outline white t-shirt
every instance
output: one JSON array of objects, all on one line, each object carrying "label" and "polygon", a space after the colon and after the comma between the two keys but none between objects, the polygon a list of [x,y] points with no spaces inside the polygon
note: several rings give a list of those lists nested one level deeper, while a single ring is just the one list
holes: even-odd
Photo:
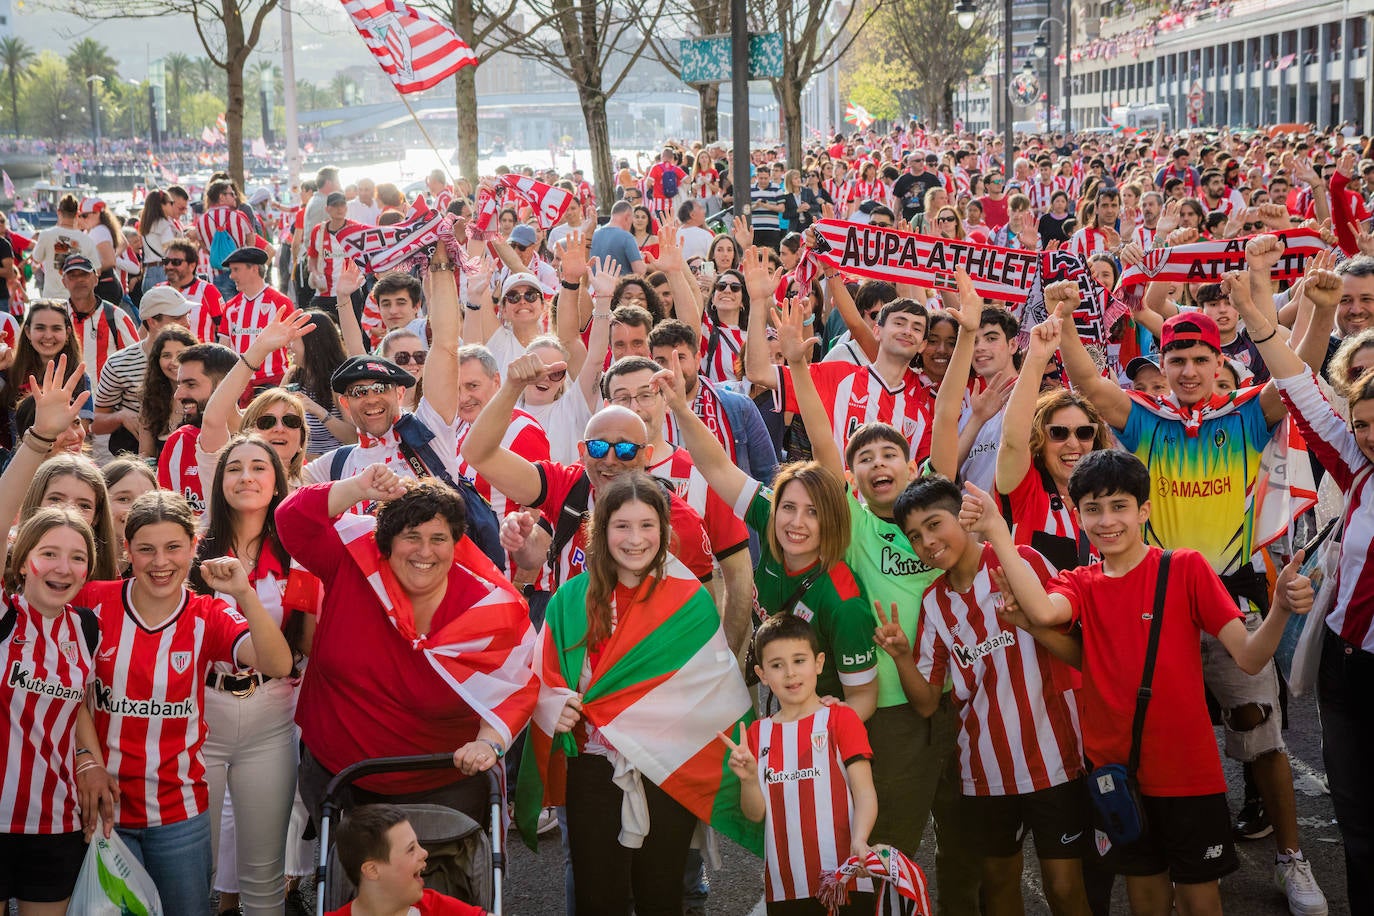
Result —
[{"label": "white t-shirt", "polygon": [[356,198],[347,204],[347,219],[366,225],[372,226],[376,225],[381,211],[380,205],[374,200],[372,205],[363,204],[360,199]]},{"label": "white t-shirt", "polygon": [[33,260],[43,266],[42,297],[67,299],[67,292],[62,282],[61,263],[71,254],[80,254],[87,257],[97,269],[100,263],[100,255],[95,241],[90,235],[79,229],[54,226],[40,232],[36,239]]},{"label": "white t-shirt", "polygon": [[522,345],[508,326],[503,325],[495,331],[485,344],[486,348],[492,353],[497,363],[499,373],[504,377],[507,366],[516,359],[524,355],[526,351],[526,345]]},{"label": "white t-shirt", "polygon": [[869,365],[873,362],[868,358],[860,346],[854,341],[850,332],[846,330],[838,338],[823,358],[821,362],[841,362],[860,366]]},{"label": "white t-shirt", "polygon": [[[960,475],[967,481],[990,492],[995,482],[997,450],[1000,445],[1005,409],[987,421],[978,432],[970,449],[969,455],[960,468]],[[969,415],[966,411],[959,424],[961,432],[969,420]]]},{"label": "white t-shirt", "polygon": [[714,237],[710,231],[701,227],[689,226],[679,229],[677,238],[685,262],[693,258],[706,258],[712,241]]},{"label": "white t-shirt", "polygon": [[522,402],[518,406],[531,415],[545,431],[549,444],[551,460],[563,465],[571,465],[579,460],[577,446],[593,413],[592,407],[586,402],[578,385],[569,377],[569,387],[559,399],[547,405],[535,406]]}]

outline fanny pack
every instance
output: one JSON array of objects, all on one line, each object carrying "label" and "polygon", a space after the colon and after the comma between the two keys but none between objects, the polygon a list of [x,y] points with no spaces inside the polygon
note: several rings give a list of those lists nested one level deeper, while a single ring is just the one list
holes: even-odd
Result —
[{"label": "fanny pack", "polygon": [[1168,570],[1172,551],[1165,551],[1160,560],[1141,684],[1138,690],[1128,763],[1107,764],[1095,768],[1088,777],[1088,788],[1091,800],[1100,817],[1102,829],[1114,845],[1130,844],[1142,836],[1147,828],[1136,775],[1138,769],[1146,711],[1151,697],[1151,687],[1162,626]]}]

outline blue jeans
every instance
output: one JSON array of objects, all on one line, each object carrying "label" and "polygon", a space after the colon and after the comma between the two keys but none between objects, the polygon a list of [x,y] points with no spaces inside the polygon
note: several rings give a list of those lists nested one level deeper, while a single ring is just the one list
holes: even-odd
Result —
[{"label": "blue jeans", "polygon": [[166,270],[160,263],[145,266],[144,271],[141,288],[145,293],[150,289],[166,281]]},{"label": "blue jeans", "polygon": [[141,829],[118,828],[119,834],[148,873],[157,888],[164,912],[168,914],[195,914],[207,912],[210,898],[212,864],[210,818],[207,811],[188,820],[173,824]]},{"label": "blue jeans", "polygon": [[212,278],[212,283],[220,293],[224,301],[226,302],[238,294],[237,286],[230,277],[227,269],[215,271]]}]

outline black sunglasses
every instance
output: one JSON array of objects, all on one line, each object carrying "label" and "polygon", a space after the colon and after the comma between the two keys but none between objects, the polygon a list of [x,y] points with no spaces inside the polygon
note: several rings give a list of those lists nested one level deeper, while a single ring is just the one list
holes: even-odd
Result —
[{"label": "black sunglasses", "polygon": [[715,289],[719,291],[725,291],[738,292],[742,290],[742,284],[736,281],[720,281],[715,284]]},{"label": "black sunglasses", "polygon": [[543,301],[543,296],[539,290],[528,289],[523,294],[515,290],[507,293],[503,298],[507,304],[518,304],[522,299],[526,302],[533,303]]},{"label": "black sunglasses", "polygon": [[1094,425],[1087,425],[1080,425],[1072,428],[1061,425],[1051,425],[1046,428],[1049,439],[1054,442],[1059,443],[1067,441],[1071,433],[1079,442],[1091,442],[1095,440],[1098,428]]},{"label": "black sunglasses", "polygon": [[163,265],[168,265],[179,266],[191,263],[189,260],[177,258],[165,258],[161,261]]},{"label": "black sunglasses", "polygon": [[397,351],[391,355],[391,359],[399,366],[403,367],[408,365],[412,362],[419,366],[423,366],[426,362],[427,352],[423,350],[416,351]]},{"label": "black sunglasses", "polygon": [[629,442],[617,442],[613,443],[602,439],[586,439],[583,444],[589,457],[596,460],[604,459],[613,449],[616,458],[623,462],[632,461],[645,446],[641,444]]},{"label": "black sunglasses", "polygon": [[270,414],[262,414],[255,420],[254,425],[259,431],[268,431],[274,428],[279,424],[289,429],[298,430],[303,427],[303,420],[297,414],[289,413],[280,417]]}]

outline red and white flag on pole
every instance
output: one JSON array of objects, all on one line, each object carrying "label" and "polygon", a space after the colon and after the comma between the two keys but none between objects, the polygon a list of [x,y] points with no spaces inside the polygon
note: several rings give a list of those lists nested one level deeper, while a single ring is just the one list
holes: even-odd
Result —
[{"label": "red and white flag on pole", "polygon": [[393,0],[343,0],[343,5],[365,42],[400,93],[417,92],[434,86],[465,66],[476,66],[477,57],[452,29],[440,21]]},{"label": "red and white flag on pole", "polygon": [[226,113],[221,112],[217,117],[216,122],[216,131],[221,135],[227,134],[227,126]]},{"label": "red and white flag on pole", "polygon": [[11,199],[17,199],[17,195],[15,187],[7,171],[0,170],[0,176],[3,180],[3,188],[5,196]]}]

